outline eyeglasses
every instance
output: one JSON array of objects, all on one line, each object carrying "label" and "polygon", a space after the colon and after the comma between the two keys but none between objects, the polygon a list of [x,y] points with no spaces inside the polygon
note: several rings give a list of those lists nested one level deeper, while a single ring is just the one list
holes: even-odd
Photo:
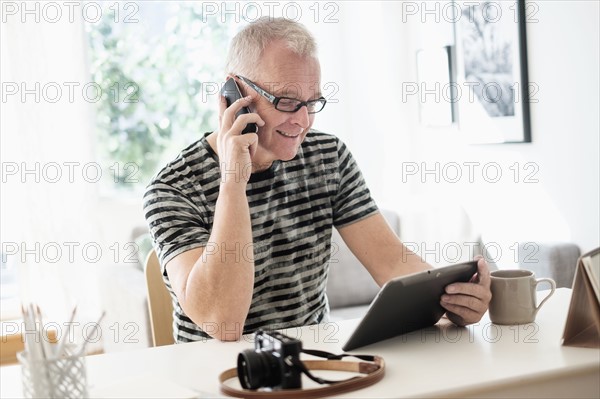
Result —
[{"label": "eyeglasses", "polygon": [[235,76],[243,81],[270,102],[274,105],[275,109],[284,112],[288,112],[292,113],[297,111],[306,105],[309,114],[313,114],[322,111],[326,103],[326,99],[323,97],[313,100],[305,101],[301,101],[297,99],[286,97],[277,97],[267,92],[248,79],[238,75]]}]

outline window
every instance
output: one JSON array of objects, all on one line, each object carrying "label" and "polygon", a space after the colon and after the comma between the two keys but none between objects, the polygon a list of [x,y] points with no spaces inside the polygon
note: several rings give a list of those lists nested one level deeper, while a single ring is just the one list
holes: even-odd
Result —
[{"label": "window", "polygon": [[103,4],[102,18],[96,23],[85,23],[90,45],[89,59],[91,80],[102,95],[96,105],[97,154],[105,180],[103,190],[139,194],[159,168],[186,146],[199,138],[201,134],[215,128],[217,121],[217,96],[223,76],[225,51],[237,25],[202,16],[201,4],[194,2],[158,2],[116,3],[108,2]]}]

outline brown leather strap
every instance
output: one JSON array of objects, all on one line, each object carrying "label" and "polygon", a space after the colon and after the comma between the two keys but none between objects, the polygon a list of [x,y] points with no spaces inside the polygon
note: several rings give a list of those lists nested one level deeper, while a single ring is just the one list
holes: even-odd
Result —
[{"label": "brown leather strap", "polygon": [[383,378],[385,370],[385,364],[384,359],[378,356],[374,356],[374,362],[355,362],[336,360],[322,360],[304,361],[304,363],[309,370],[326,370],[352,372],[366,375],[363,377],[356,377],[334,384],[322,387],[307,389],[291,389],[272,391],[268,391],[237,389],[228,386],[225,382],[230,379],[237,377],[237,368],[228,369],[219,375],[220,389],[223,394],[235,397],[246,398],[284,398],[288,399],[297,398],[317,398],[335,395],[360,389],[374,384]]}]

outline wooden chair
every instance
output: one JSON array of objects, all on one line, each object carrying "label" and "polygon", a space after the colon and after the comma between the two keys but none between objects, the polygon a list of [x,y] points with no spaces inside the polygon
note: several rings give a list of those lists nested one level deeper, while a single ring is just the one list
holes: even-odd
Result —
[{"label": "wooden chair", "polygon": [[[18,353],[24,350],[24,338],[22,334],[23,321],[18,319],[17,320],[5,321],[1,322],[3,334],[0,337],[0,366],[15,364],[17,363],[17,353]],[[53,329],[49,329],[45,331],[46,337],[44,338],[54,345],[57,341],[57,332]],[[4,333],[9,330],[11,332]]]},{"label": "wooden chair", "polygon": [[144,272],[146,280],[148,299],[147,301],[152,335],[153,346],[159,346],[174,344],[173,331],[173,306],[171,297],[164,283],[158,258],[154,250],[152,250],[146,259]]}]

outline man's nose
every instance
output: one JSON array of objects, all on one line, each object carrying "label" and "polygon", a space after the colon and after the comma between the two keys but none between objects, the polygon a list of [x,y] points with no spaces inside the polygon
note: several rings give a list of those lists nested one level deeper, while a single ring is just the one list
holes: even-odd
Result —
[{"label": "man's nose", "polygon": [[306,105],[305,105],[300,108],[300,109],[293,113],[291,113],[292,117],[291,122],[298,125],[303,128],[307,128],[309,126],[310,120],[310,116]]}]

